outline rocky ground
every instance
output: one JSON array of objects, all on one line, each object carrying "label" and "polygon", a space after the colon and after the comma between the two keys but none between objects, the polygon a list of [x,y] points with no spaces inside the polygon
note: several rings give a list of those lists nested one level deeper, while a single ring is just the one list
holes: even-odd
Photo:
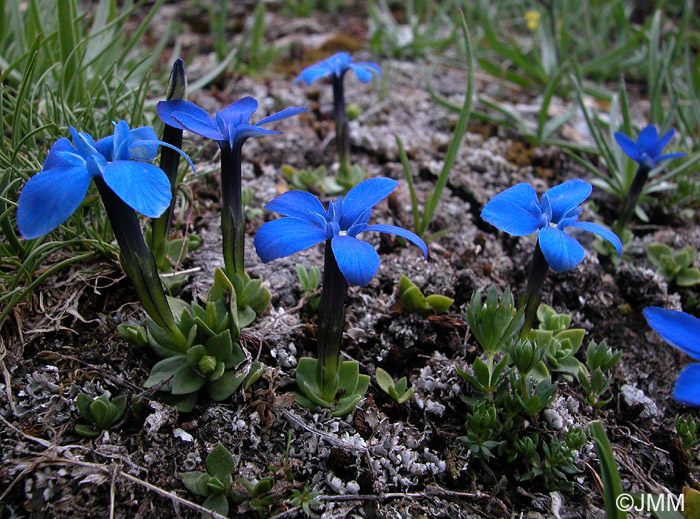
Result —
[{"label": "rocky ground", "polygon": [[[323,266],[320,246],[263,266],[253,251],[252,238],[262,222],[275,216],[258,210],[248,227],[246,265],[272,292],[271,308],[243,334],[245,347],[268,366],[263,378],[248,390],[218,404],[204,402],[188,415],[148,398],[109,431],[90,441],[72,432],[79,418],[73,401],[78,392],[139,395],[156,357],[125,343],[116,333],[118,323],[139,323],[143,317],[127,279],[109,262],[78,266],[54,276],[17,312],[2,360],[3,376],[0,386],[0,425],[3,459],[0,475],[1,517],[195,517],[202,500],[186,491],[178,473],[202,469],[208,451],[220,442],[234,454],[236,474],[254,481],[272,475],[278,500],[268,515],[293,518],[304,514],[288,500],[292,488],[302,489],[305,483],[320,493],[314,513],[324,517],[603,518],[602,499],[595,475],[599,467],[592,442],[582,448],[572,487],[554,492],[537,479],[521,483],[512,477],[515,469],[502,461],[485,463],[470,456],[461,440],[467,408],[460,398],[468,389],[455,370],[470,364],[480,352],[465,323],[464,309],[474,289],[511,286],[516,293],[522,290],[535,239],[505,236],[479,218],[480,209],[496,193],[520,181],[532,184],[540,192],[569,178],[588,178],[561,150],[551,147],[533,148],[519,136],[489,124],[471,123],[430,231],[451,230],[430,245],[430,260],[386,235],[366,235],[383,258],[379,273],[367,288],[351,287],[348,293],[344,354],[360,362],[362,372],[372,375],[379,366],[397,378],[407,376],[416,395],[399,407],[373,383],[359,410],[343,419],[295,406],[290,399],[298,358],[315,354],[314,320],[299,307],[301,292],[294,265]],[[588,254],[577,270],[548,276],[542,301],[572,315],[574,325],[587,331],[585,342],[604,339],[623,354],[613,373],[612,402],[597,412],[584,404],[580,387],[561,381],[559,393],[538,428],[555,434],[602,419],[614,448],[625,490],[678,493],[687,475],[688,464],[677,456],[673,418],[685,409],[670,398],[673,382],[686,360],[649,330],[640,312],[650,304],[675,309],[698,292],[670,287],[653,272],[644,249],[656,240],[676,248],[700,242],[699,227],[656,208],[648,225],[636,225],[634,241],[626,251],[632,261],[614,265],[595,255],[590,234],[581,237]],[[410,200],[393,134],[400,136],[411,160],[420,201],[424,199],[437,178],[457,116],[434,103],[424,89],[428,66],[409,62],[383,61],[384,82],[364,86],[350,76],[346,79],[347,101],[359,105],[363,114],[350,124],[354,162],[366,168],[370,177],[387,176],[402,181],[398,190],[374,212],[373,222],[411,226]],[[309,87],[291,84],[292,75],[279,71],[265,79],[226,78],[224,88],[198,92],[190,99],[211,112],[247,94],[260,100],[259,116],[290,106],[308,106],[308,113],[275,125],[284,135],[251,140],[245,145],[244,186],[254,189],[253,210],[287,189],[280,166],[333,168],[334,155],[331,88],[322,82]],[[218,177],[213,172],[190,183],[198,209],[187,217],[205,244],[183,266],[193,271],[180,296],[186,300],[206,293],[214,268],[222,264],[218,223]],[[452,296],[456,301],[445,317],[427,319],[398,311],[395,286],[404,273],[425,292]],[[459,103],[465,89],[464,72],[440,66],[432,83],[440,95]],[[322,20],[278,36],[299,37],[302,47],[320,52],[335,35],[322,32]],[[203,172],[217,163],[216,146],[189,135],[185,139],[207,146],[197,166]],[[591,199],[602,215],[613,214],[615,201],[596,189]],[[514,105],[526,117],[538,102],[523,95]],[[495,80],[477,79],[477,93],[494,93],[499,87]],[[194,60],[188,71],[193,80],[207,65]],[[581,219],[602,221],[588,204]],[[247,503],[237,510],[246,517],[256,517]],[[574,120],[571,134],[587,139]]]}]

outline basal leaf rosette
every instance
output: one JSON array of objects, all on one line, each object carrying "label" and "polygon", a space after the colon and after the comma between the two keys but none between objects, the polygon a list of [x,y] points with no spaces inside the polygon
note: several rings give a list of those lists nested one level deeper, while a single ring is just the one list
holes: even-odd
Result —
[{"label": "basal leaf rosette", "polygon": [[[236,299],[236,288],[221,269],[216,269],[215,280],[204,305],[194,302],[190,304],[174,298],[168,299],[177,327],[187,339],[186,345],[182,347],[173,342],[169,334],[148,317],[146,329],[124,325],[120,326],[119,330],[125,339],[140,346],[148,345],[161,359],[153,368],[143,387],[149,388],[158,387],[159,395],[183,412],[192,411],[202,390],[214,401],[223,401],[229,397],[251,376],[259,377],[260,370],[251,371],[250,355],[238,344],[240,333],[239,309]],[[246,386],[253,382],[248,380]]]}]

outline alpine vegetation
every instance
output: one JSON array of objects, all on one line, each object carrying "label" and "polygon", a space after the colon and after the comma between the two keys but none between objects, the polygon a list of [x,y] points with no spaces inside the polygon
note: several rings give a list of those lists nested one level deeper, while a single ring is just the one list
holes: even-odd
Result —
[{"label": "alpine vegetation", "polygon": [[585,251],[578,241],[563,230],[569,227],[578,228],[595,234],[610,242],[620,255],[622,251],[621,241],[613,232],[595,223],[577,221],[582,210],[580,204],[588,198],[592,191],[592,185],[578,178],[553,187],[544,193],[540,202],[534,189],[528,184],[520,183],[498,194],[489,201],[481,212],[481,217],[487,222],[506,233],[516,236],[526,236],[537,232],[537,242],[530,268],[527,288],[518,306],[525,307],[525,322],[520,334],[527,334],[531,327],[541,298],[541,290],[549,268],[559,273],[575,268],[585,258]]},{"label": "alpine vegetation", "polygon": [[[696,360],[700,362],[700,320],[684,312],[664,309],[659,307],[648,307],[643,310],[643,314],[650,327],[659,334],[664,341]],[[674,390],[674,398],[679,401],[692,406],[700,406],[700,364],[694,362],[683,369],[677,379]]]},{"label": "alpine vegetation", "polygon": [[369,383],[369,376],[359,374],[359,363],[342,361],[340,354],[344,324],[344,306],[347,284],[366,287],[378,271],[381,262],[373,245],[356,238],[359,233],[374,231],[397,235],[417,245],[427,260],[428,250],[423,240],[410,231],[391,225],[368,225],[374,206],[386,198],[398,185],[397,181],[386,178],[374,178],[362,182],[349,191],[347,195],[329,203],[327,210],[313,194],[302,191],[293,191],[282,194],[267,204],[266,209],[282,214],[282,218],[265,223],[259,230],[254,241],[257,253],[264,263],[301,251],[322,242],[326,242],[322,292],[319,309],[317,341],[318,359],[302,358],[297,368],[297,382],[302,394],[297,396],[298,402],[311,408],[318,405],[332,409],[333,414],[340,416],[354,409],[366,391]]},{"label": "alpine vegetation", "polygon": [[339,180],[346,179],[350,176],[351,165],[350,154],[350,146],[348,126],[348,118],[346,110],[344,92],[344,78],[347,71],[352,70],[360,81],[364,83],[370,82],[374,76],[381,77],[381,68],[376,63],[366,62],[353,62],[352,56],[345,52],[339,52],[328,58],[305,68],[294,82],[302,81],[308,85],[321,78],[330,77],[333,89],[334,103],[334,112],[336,128],[336,144],[339,156]]},{"label": "alpine vegetation", "polygon": [[639,164],[638,168],[626,197],[618,219],[614,227],[616,232],[620,234],[626,228],[634,213],[640,195],[652,169],[656,168],[661,161],[687,156],[683,152],[663,154],[663,149],[669,144],[675,133],[675,129],[671,129],[659,139],[657,127],[653,125],[648,125],[640,131],[636,142],[626,135],[620,132],[614,134],[615,140],[625,154],[631,159]]},{"label": "alpine vegetation", "polygon": [[217,141],[221,150],[222,204],[221,218],[225,269],[228,276],[232,278],[236,274],[244,276],[244,253],[245,219],[242,201],[241,172],[242,147],[248,138],[279,134],[283,133],[261,127],[267,124],[295,116],[307,109],[303,107],[288,108],[264,118],[254,124],[250,124],[250,118],[258,107],[258,101],[251,97],[245,97],[233,103],[212,117],[193,103],[183,100],[172,100],[159,102],[157,106],[158,115],[166,125],[187,130],[191,132]]}]

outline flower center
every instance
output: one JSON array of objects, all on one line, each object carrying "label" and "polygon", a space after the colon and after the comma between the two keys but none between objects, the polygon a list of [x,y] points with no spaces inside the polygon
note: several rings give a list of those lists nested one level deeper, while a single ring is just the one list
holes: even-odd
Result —
[{"label": "flower center", "polygon": [[339,236],[343,236],[347,235],[347,230],[340,230],[338,234]]}]

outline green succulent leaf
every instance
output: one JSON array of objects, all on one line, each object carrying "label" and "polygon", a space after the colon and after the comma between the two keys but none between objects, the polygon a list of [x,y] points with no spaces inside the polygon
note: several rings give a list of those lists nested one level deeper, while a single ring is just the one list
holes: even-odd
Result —
[{"label": "green succulent leaf", "polygon": [[404,394],[406,392],[407,384],[407,379],[405,376],[396,381],[395,386],[396,392],[400,395]]},{"label": "green succulent leaf", "polygon": [[230,397],[243,382],[247,375],[247,371],[241,373],[235,370],[224,371],[222,376],[216,380],[207,382],[206,388],[210,398],[215,402],[222,401]]},{"label": "green succulent leaf", "polygon": [[186,356],[187,362],[188,365],[193,368],[196,368],[200,361],[207,353],[207,349],[203,345],[199,344],[188,349]]},{"label": "green succulent leaf", "polygon": [[401,394],[397,399],[397,403],[402,404],[403,404],[412,398],[414,394],[414,388],[411,387],[406,391]]},{"label": "green succulent leaf", "polygon": [[88,395],[84,393],[79,393],[76,398],[75,402],[79,412],[82,417],[87,420],[94,423],[95,420],[90,409],[90,407],[94,399]]},{"label": "green succulent leaf", "polygon": [[99,436],[102,432],[100,430],[91,425],[81,424],[77,424],[74,429],[77,434],[83,437],[89,438],[93,438]]},{"label": "green succulent leaf", "polygon": [[676,281],[679,286],[686,287],[692,286],[700,284],[700,271],[696,268],[686,268],[681,270],[677,276]]},{"label": "green succulent leaf", "polygon": [[228,329],[221,333],[213,336],[208,339],[205,344],[207,353],[220,361],[225,362],[231,359],[233,352],[233,343],[230,332]]},{"label": "green succulent leaf", "polygon": [[252,363],[247,376],[244,382],[243,390],[246,391],[262,376],[265,370],[265,366],[261,361],[256,361]]},{"label": "green succulent leaf", "polygon": [[377,367],[375,373],[376,380],[379,386],[384,392],[389,393],[390,388],[394,388],[394,383],[393,379],[386,371],[379,367]]},{"label": "green succulent leaf", "polygon": [[176,356],[164,359],[158,362],[152,369],[148,379],[144,383],[144,388],[149,388],[154,386],[175,375],[180,369],[187,366],[187,361],[185,355]]},{"label": "green succulent leaf", "polygon": [[[228,500],[225,494],[221,493],[212,494],[207,498],[203,504],[204,507],[217,513],[224,516],[228,516],[229,509],[229,505]],[[202,513],[202,517],[205,518],[209,515]]]},{"label": "green succulent leaf", "polygon": [[106,429],[110,426],[109,421],[113,414],[110,410],[109,401],[106,395],[102,395],[93,400],[90,406],[90,412],[93,416],[95,425],[101,429]]},{"label": "green succulent leaf", "polygon": [[439,315],[447,311],[452,304],[454,303],[454,299],[441,295],[435,294],[431,294],[425,298],[428,305]]},{"label": "green succulent leaf", "polygon": [[205,376],[202,375],[195,370],[186,365],[175,372],[171,386],[171,393],[174,395],[182,395],[196,392],[203,387],[207,380]]},{"label": "green succulent leaf", "polygon": [[235,460],[228,450],[221,444],[219,444],[210,451],[206,459],[207,472],[212,476],[217,478],[221,481],[225,480],[227,476],[231,476],[235,467]]},{"label": "green succulent leaf", "polygon": [[210,494],[207,483],[211,477],[207,474],[200,471],[191,471],[189,472],[180,473],[180,477],[185,487],[194,494],[205,497]]}]

